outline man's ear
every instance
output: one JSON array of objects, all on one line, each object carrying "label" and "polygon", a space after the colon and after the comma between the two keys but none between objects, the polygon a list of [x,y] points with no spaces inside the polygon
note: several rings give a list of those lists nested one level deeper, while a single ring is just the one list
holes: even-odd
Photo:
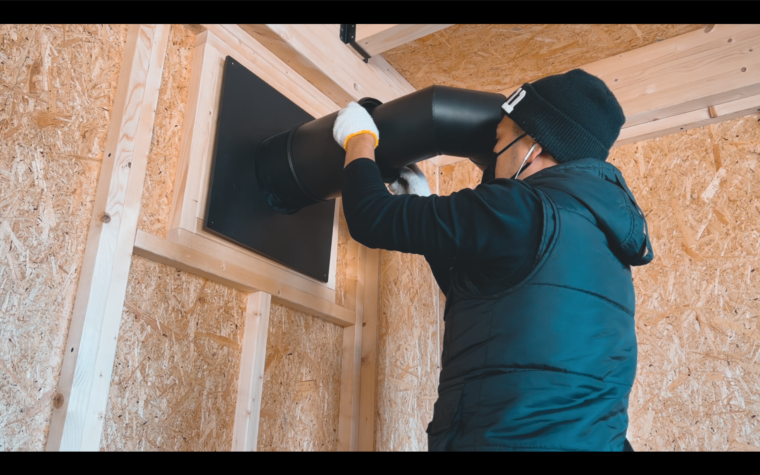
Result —
[{"label": "man's ear", "polygon": [[526,162],[527,166],[528,165],[532,164],[536,157],[538,157],[542,152],[542,148],[541,144],[535,143],[535,147],[528,158]]}]

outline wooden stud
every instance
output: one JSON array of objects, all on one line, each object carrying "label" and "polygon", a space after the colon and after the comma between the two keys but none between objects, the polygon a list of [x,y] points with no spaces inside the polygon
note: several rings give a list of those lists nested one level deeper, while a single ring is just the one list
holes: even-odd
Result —
[{"label": "wooden stud", "polygon": [[182,126],[180,152],[174,181],[173,194],[168,226],[169,230],[177,228],[193,229],[199,206],[203,208],[198,202],[202,187],[200,174],[205,171],[204,159],[210,152],[213,142],[214,125],[219,95],[214,93],[220,89],[221,72],[218,63],[219,59],[207,44],[208,32],[203,32],[196,37],[192,70],[200,72],[191,76],[184,120]]},{"label": "wooden stud", "polygon": [[241,358],[232,447],[232,451],[256,451],[260,416],[261,401],[264,377],[265,360],[271,301],[271,295],[264,292],[255,292],[248,295]]},{"label": "wooden stud", "polygon": [[360,379],[360,393],[358,423],[358,442],[357,451],[375,451],[375,402],[377,375],[377,335],[378,303],[380,268],[380,249],[366,249],[365,272],[364,301],[362,324],[361,366]]},{"label": "wooden stud", "polygon": [[217,237],[206,234],[202,235],[181,229],[177,229],[169,232],[166,239],[170,242],[197,250],[204,254],[213,256],[224,262],[230,262],[247,269],[251,275],[258,276],[266,281],[275,281],[327,301],[335,303],[335,291],[326,287],[324,283],[306,277],[296,271],[286,267],[274,265],[268,260],[255,254],[246,251]]},{"label": "wooden stud", "polygon": [[369,54],[374,57],[379,54],[451,26],[453,24],[357,24],[356,29],[356,42]]},{"label": "wooden stud", "polygon": [[341,374],[341,388],[339,408],[338,451],[357,451],[358,442],[359,398],[362,343],[362,323],[364,307],[364,269],[366,248],[351,239],[347,245],[346,308],[355,311],[355,322],[353,326],[344,328]]},{"label": "wooden stud", "polygon": [[46,450],[99,450],[102,432],[133,248],[164,60],[170,29],[170,25],[132,25],[129,29],[109,127],[88,236],[56,399],[63,402],[53,410]]}]

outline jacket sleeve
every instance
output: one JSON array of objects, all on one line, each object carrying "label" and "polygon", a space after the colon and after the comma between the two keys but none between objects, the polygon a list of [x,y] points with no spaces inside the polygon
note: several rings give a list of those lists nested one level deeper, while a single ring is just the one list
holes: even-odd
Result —
[{"label": "jacket sleeve", "polygon": [[527,184],[514,180],[496,179],[473,190],[467,189],[444,196],[392,195],[386,188],[375,163],[368,159],[357,159],[344,169],[342,187],[344,215],[352,238],[368,247],[425,255],[435,259],[445,258],[449,262],[458,259],[472,262],[513,257],[519,262],[525,261],[526,250],[535,249],[540,238],[542,214],[540,198]]}]

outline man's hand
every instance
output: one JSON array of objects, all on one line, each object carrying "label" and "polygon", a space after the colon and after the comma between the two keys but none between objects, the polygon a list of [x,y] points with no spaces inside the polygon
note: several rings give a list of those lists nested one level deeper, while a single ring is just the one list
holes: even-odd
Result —
[{"label": "man's hand", "polygon": [[408,194],[412,194],[422,196],[430,196],[431,194],[427,179],[422,171],[415,163],[407,167],[403,167],[399,169],[400,176],[399,179],[389,185],[389,191],[395,195]]},{"label": "man's hand", "polygon": [[333,136],[337,143],[347,151],[344,167],[354,160],[360,158],[368,158],[374,160],[374,148],[376,148],[379,142],[379,132],[373,120],[367,111],[362,106],[355,102],[350,102],[346,108],[340,110],[334,124],[333,131]]},{"label": "man's hand", "polygon": [[375,147],[379,142],[379,132],[372,118],[364,107],[355,102],[350,102],[347,106],[339,111],[334,123],[333,130],[333,134],[334,138],[339,145],[345,149],[347,148],[347,142],[353,137],[362,134],[371,134],[375,139]]}]

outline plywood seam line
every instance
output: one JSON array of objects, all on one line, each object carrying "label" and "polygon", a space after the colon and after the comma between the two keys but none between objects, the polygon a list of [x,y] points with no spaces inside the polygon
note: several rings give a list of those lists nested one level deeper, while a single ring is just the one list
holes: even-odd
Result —
[{"label": "plywood seam line", "polygon": [[53,411],[46,450],[99,450],[116,349],[116,342],[120,325],[138,218],[165,55],[170,29],[169,25],[132,25],[129,29],[104,154],[82,268],[68,335],[57,398],[63,403]]},{"label": "plywood seam line", "polygon": [[248,295],[243,340],[233,434],[232,451],[256,451],[257,447],[265,363],[271,301],[271,295],[264,292],[255,292]]},{"label": "plywood seam line", "polygon": [[[579,67],[602,79],[615,94],[624,110],[627,120],[614,147],[720,122],[755,112],[753,96],[760,94],[760,25],[717,25],[697,30]],[[431,160],[439,167],[466,159],[453,157],[438,157]],[[520,85],[516,85],[501,92],[508,96]],[[714,108],[712,116],[709,108]]]}]

